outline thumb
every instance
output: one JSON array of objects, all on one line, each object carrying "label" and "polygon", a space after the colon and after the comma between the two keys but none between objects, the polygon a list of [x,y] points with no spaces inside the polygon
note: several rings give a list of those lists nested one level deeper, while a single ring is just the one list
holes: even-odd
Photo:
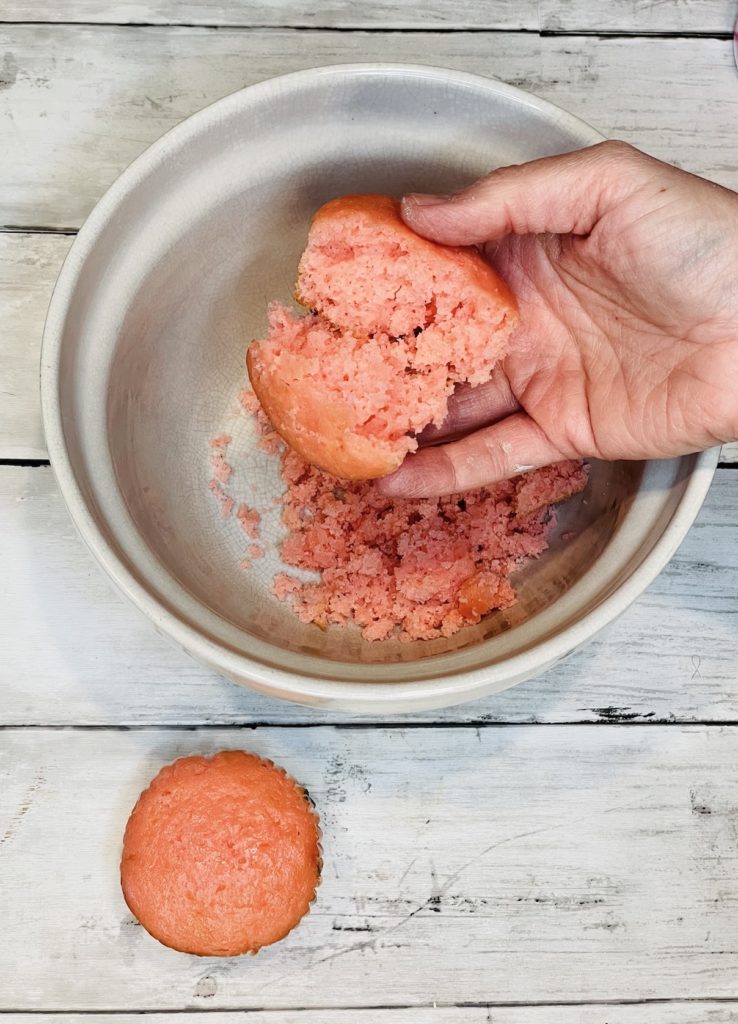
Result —
[{"label": "thumb", "polygon": [[461,440],[436,447],[426,448],[408,456],[398,470],[376,482],[379,492],[389,497],[425,498],[441,496],[473,489],[569,458],[578,456],[577,452],[561,450],[550,441],[538,425],[523,412],[508,417],[496,424],[471,434]]},{"label": "thumb", "polygon": [[605,211],[634,190],[649,175],[649,165],[656,162],[625,143],[610,141],[578,151],[498,169],[454,196],[449,197],[415,194],[406,195],[402,202],[402,215],[407,225],[419,234],[445,244],[468,245],[499,239],[507,234],[550,233],[587,235]]}]

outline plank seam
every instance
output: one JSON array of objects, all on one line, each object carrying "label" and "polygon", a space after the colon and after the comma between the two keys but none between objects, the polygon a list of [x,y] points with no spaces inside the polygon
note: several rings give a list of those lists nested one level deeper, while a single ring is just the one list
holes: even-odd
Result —
[{"label": "plank seam", "polygon": [[133,22],[67,21],[0,19],[0,25],[40,27],[76,27],[168,30],[173,28],[200,29],[207,31],[252,31],[275,32],[286,31],[310,33],[320,32],[382,34],[439,34],[450,35],[462,33],[477,34],[524,34],[538,36],[542,38],[571,38],[582,37],[598,39],[710,39],[725,41],[732,41],[733,35],[728,31],[674,31],[631,32],[620,30],[594,32],[583,29],[556,30],[552,29],[508,28],[468,25],[444,26],[400,26],[396,27],[309,25],[286,23],[278,25],[262,23],[227,25],[191,22]]},{"label": "plank seam", "polygon": [[510,1001],[496,1002],[474,1001],[450,1002],[439,1001],[411,1004],[375,1004],[367,1005],[302,1007],[294,1006],[268,1007],[249,1007],[235,1006],[217,1007],[193,1006],[159,1009],[141,1007],[121,1009],[46,1009],[42,1010],[15,1008],[0,1009],[0,1016],[8,1014],[25,1014],[30,1016],[69,1015],[87,1016],[102,1015],[206,1014],[239,1013],[246,1015],[253,1014],[296,1012],[388,1011],[430,1009],[473,1009],[542,1008],[695,1005],[711,1003],[725,1005],[738,1003],[738,996],[696,996],[692,997],[654,997],[623,999],[530,1001]]},{"label": "plank seam", "polygon": [[707,719],[649,718],[647,713],[634,719],[626,714],[622,717],[604,717],[592,720],[576,719],[555,722],[470,719],[465,721],[422,721],[402,722],[395,720],[378,720],[355,722],[339,722],[320,720],[289,723],[268,720],[191,723],[102,723],[80,724],[38,723],[0,723],[0,732],[39,730],[58,732],[183,732],[235,730],[254,731],[260,729],[299,730],[321,728],[339,731],[366,731],[371,730],[404,731],[431,730],[473,730],[516,729],[597,728],[610,727],[639,729],[656,728],[721,729],[738,727],[738,719]]},{"label": "plank seam", "polygon": [[7,224],[9,225],[0,225],[0,233],[15,234],[29,234],[75,236],[79,233],[79,229],[74,227],[56,227],[38,226],[32,225],[28,226]]},{"label": "plank seam", "polygon": [[0,467],[19,467],[30,468],[49,467],[50,463],[49,460],[39,459],[12,459],[0,458]]}]

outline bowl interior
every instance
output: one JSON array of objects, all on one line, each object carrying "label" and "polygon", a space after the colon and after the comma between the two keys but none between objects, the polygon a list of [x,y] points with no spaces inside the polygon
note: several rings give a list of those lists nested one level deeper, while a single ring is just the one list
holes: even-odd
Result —
[{"label": "bowl interior", "polygon": [[[88,506],[116,556],[158,603],[222,648],[288,670],[356,680],[402,680],[472,668],[529,648],[604,599],[656,539],[678,503],[688,468],[685,463],[594,464],[587,492],[564,506],[548,552],[516,574],[519,603],[448,639],[422,643],[365,643],[355,628],[320,629],[302,624],[270,592],[281,528],[274,499],[280,491],[277,460],[258,450],[253,424],[238,408],[238,393],[246,384],[244,360],[247,341],[262,334],[269,300],[289,301],[311,215],[325,200],[346,192],[450,191],[498,165],[565,151],[597,140],[596,132],[554,109],[492,82],[425,69],[351,69],[287,77],[232,97],[172,132],[124,177],[87,233],[94,239],[80,255],[76,284],[65,320],[60,361],[62,426],[73,469]],[[228,489],[237,498],[261,509],[268,556],[248,571],[238,567],[248,542],[234,517],[224,522],[210,491],[209,439],[225,431],[234,437],[227,459],[235,468]]]}]

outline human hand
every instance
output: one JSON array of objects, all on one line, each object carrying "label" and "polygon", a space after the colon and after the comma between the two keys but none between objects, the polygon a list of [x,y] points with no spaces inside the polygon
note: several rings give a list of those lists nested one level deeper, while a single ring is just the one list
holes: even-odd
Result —
[{"label": "human hand", "polygon": [[636,459],[676,456],[738,438],[738,194],[649,157],[621,142],[608,142],[581,151],[498,170],[452,198],[410,195],[402,202],[405,222],[420,234],[449,245],[478,245],[517,295],[522,319],[508,355],[498,366],[489,384],[460,390],[449,401],[449,415],[442,428],[430,428],[420,437],[421,449],[377,485],[386,495],[435,496],[484,485],[536,467],[571,458]]}]

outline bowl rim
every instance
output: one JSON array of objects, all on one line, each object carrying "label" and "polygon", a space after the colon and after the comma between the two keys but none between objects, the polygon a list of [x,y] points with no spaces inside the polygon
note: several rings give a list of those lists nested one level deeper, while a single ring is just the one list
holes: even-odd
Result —
[{"label": "bowl rim", "polygon": [[164,133],[127,166],[92,209],[80,229],[64,261],[54,287],[43,331],[40,366],[42,417],[51,466],[69,514],[90,552],[124,595],[151,620],[155,627],[192,656],[237,682],[294,701],[370,712],[400,706],[439,706],[462,702],[513,684],[517,680],[544,670],[603,629],[637,599],[673,556],[699,512],[719,462],[719,447],[696,454],[684,491],[664,531],[628,578],[603,600],[568,627],[538,645],[486,666],[404,682],[364,682],[322,678],[310,672],[289,671],[233,651],[225,644],[210,639],[181,616],[170,610],[125,566],[93,516],[72,467],[65,440],[59,394],[61,353],[66,315],[85,262],[118,204],[164,159],[173,147],[182,145],[208,124],[249,103],[256,103],[280,90],[300,87],[321,77],[365,75],[412,75],[445,80],[510,97],[549,116],[573,131],[590,135],[592,145],[606,137],[564,108],[491,77],[425,64],[368,62],[324,65],[269,78],[239,90],[199,110]]}]

